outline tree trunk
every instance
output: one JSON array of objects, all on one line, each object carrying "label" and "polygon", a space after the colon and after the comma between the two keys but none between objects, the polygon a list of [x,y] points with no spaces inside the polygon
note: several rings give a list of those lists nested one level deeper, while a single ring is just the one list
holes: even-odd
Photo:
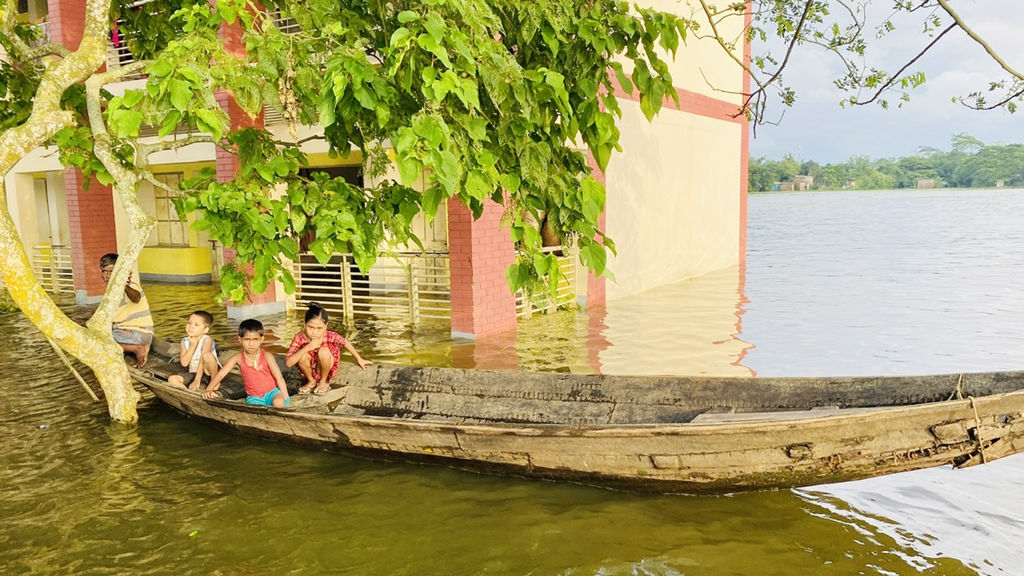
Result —
[{"label": "tree trunk", "polygon": [[[134,424],[138,419],[136,407],[140,395],[134,390],[120,347],[113,339],[110,329],[110,320],[123,294],[109,286],[100,308],[109,311],[101,316],[107,322],[90,322],[90,328],[83,327],[69,319],[43,290],[31,268],[29,258],[9,212],[4,178],[27,152],[42,145],[60,129],[73,124],[73,115],[60,107],[60,98],[67,88],[88,78],[103,64],[106,48],[110,0],[87,0],[85,8],[85,27],[78,50],[48,64],[34,99],[31,115],[23,124],[0,133],[0,269],[10,294],[26,316],[45,336],[92,368],[106,396],[109,413],[114,420]],[[11,36],[13,20],[7,12],[14,9],[9,0],[4,6],[3,32]],[[113,278],[111,286],[123,286],[127,279],[127,270]],[[32,57],[18,39],[12,39],[21,56]],[[128,262],[119,262],[121,269],[130,268],[135,259]]]}]

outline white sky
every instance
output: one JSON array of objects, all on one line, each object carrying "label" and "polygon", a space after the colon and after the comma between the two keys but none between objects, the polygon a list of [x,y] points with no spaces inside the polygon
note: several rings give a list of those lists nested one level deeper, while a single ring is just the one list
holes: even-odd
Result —
[{"label": "white sky", "polygon": [[[846,161],[849,157],[862,155],[877,158],[909,156],[925,145],[948,151],[951,134],[966,132],[986,143],[1024,143],[1024,104],[1016,114],[999,111],[975,112],[950,101],[953,97],[987,89],[989,81],[1006,77],[980,46],[958,30],[952,30],[910,70],[924,70],[928,82],[910,93],[911,101],[896,109],[898,94],[889,95],[890,110],[873,105],[842,109],[839,104],[845,95],[831,84],[841,70],[839,59],[813,46],[798,47],[784,75],[787,84],[795,89],[797,101],[791,109],[773,102],[767,117],[776,121],[782,113],[780,124],[759,126],[750,144],[751,156],[778,159],[787,154],[824,164]],[[951,5],[1013,68],[1024,72],[1024,0],[952,0]],[[907,23],[886,39],[870,41],[869,61],[892,73],[932,40],[915,24]],[[870,6],[876,19],[883,17],[893,0],[873,0]]]}]

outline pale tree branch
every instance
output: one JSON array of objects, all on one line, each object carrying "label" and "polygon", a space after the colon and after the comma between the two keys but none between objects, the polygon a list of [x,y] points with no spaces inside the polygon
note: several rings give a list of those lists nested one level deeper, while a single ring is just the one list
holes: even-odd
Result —
[{"label": "pale tree branch", "polygon": [[201,134],[199,135],[190,135],[184,139],[162,140],[152,143],[135,142],[136,154],[135,165],[143,178],[153,182],[151,178],[152,174],[148,171],[149,159],[150,155],[156,152],[177,150],[196,143],[208,143],[217,144],[211,136]]},{"label": "pale tree branch", "polygon": [[955,24],[963,30],[966,34],[983,48],[995,62],[999,64],[1002,69],[1019,80],[1024,81],[1024,74],[1016,70],[999,55],[990,45],[973,30],[949,4],[947,0],[937,0],[938,5],[954,20]]}]

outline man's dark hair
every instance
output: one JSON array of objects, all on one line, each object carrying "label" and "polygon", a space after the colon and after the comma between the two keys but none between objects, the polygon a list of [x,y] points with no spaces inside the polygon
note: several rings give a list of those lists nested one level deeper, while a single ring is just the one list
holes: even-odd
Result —
[{"label": "man's dark hair", "polygon": [[193,312],[192,311],[191,315],[198,316],[202,319],[206,327],[208,328],[212,326],[214,319],[212,315],[208,312],[204,310],[197,310]]},{"label": "man's dark hair", "polygon": [[118,259],[118,253],[107,253],[100,258],[99,265],[101,269],[106,266],[115,264]]},{"label": "man's dark hair", "polygon": [[243,321],[239,324],[238,331],[239,338],[251,333],[257,333],[263,337],[265,332],[263,324],[259,321],[254,319],[248,319]]}]

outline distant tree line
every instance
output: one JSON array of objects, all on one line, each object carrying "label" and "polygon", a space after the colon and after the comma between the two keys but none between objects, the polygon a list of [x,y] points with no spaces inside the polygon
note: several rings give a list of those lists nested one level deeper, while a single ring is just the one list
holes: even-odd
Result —
[{"label": "distant tree line", "polygon": [[965,133],[953,135],[951,150],[947,152],[931,147],[921,147],[917,155],[895,159],[871,159],[866,156],[855,156],[843,163],[822,165],[812,160],[801,162],[789,155],[780,160],[770,160],[763,157],[751,159],[749,165],[749,190],[754,193],[778,189],[778,184],[797,181],[797,176],[808,176],[812,178],[810,189],[821,190],[859,189],[866,190],[916,188],[919,181],[934,180],[934,187],[1024,187],[1024,145],[999,143],[988,145]]}]

